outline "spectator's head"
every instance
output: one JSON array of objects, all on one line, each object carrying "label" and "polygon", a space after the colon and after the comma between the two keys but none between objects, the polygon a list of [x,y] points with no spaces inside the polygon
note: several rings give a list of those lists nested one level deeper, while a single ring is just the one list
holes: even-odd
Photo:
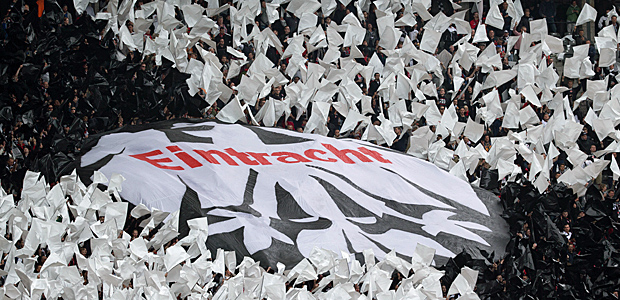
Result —
[{"label": "spectator's head", "polygon": [[527,7],[524,11],[524,16],[529,18],[530,16],[530,9],[528,8]]},{"label": "spectator's head", "polygon": [[399,137],[402,132],[402,127],[394,127],[394,131]]},{"label": "spectator's head", "polygon": [[592,144],[590,147],[589,152],[590,150],[590,154],[594,154],[597,150],[597,148],[595,144]]},{"label": "spectator's head", "polygon": [[478,19],[479,21],[479,13],[478,12],[474,12],[473,17],[473,19],[477,21]]},{"label": "spectator's head", "polygon": [[67,5],[63,5],[62,9],[64,13],[67,13],[68,9],[68,6]]},{"label": "spectator's head", "polygon": [[577,1],[575,0],[573,0],[571,3],[572,6],[577,6]]},{"label": "spectator's head", "polygon": [[439,110],[441,115],[443,115],[445,110],[445,106],[441,105],[440,107],[439,105]]},{"label": "spectator's head", "polygon": [[569,224],[565,224],[563,227],[563,231],[566,233],[569,233],[570,231],[570,226]]},{"label": "spectator's head", "polygon": [[617,21],[617,16],[615,15],[614,14],[611,18],[611,23],[615,25]]}]

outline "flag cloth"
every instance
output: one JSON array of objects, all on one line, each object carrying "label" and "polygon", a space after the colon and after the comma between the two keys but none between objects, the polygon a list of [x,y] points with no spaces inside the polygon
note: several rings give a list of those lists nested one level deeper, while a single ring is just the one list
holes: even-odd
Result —
[{"label": "flag cloth", "polygon": [[579,26],[586,23],[591,21],[595,21],[597,17],[597,13],[596,9],[589,5],[590,4],[585,3],[583,8],[576,22],[576,26]]},{"label": "flag cloth", "polygon": [[44,4],[45,0],[38,0],[36,1],[38,8],[38,17],[40,18],[42,15],[44,11]]},{"label": "flag cloth", "polygon": [[217,248],[234,251],[240,256],[248,255],[275,267],[277,260],[292,266],[309,255],[314,247],[357,254],[370,247],[381,260],[391,249],[408,258],[413,255],[412,243],[418,242],[436,249],[438,258],[452,257],[468,244],[501,254],[508,238],[506,222],[500,217],[502,209],[494,195],[479,189],[423,160],[358,140],[343,140],[279,129],[256,127],[199,120],[180,120],[133,126],[93,137],[86,143],[79,164],[78,173],[84,182],[92,182],[95,169],[108,177],[119,174],[126,178],[120,196],[133,204],[170,212],[179,211],[180,221],[205,216],[209,225],[207,245],[214,253]]}]

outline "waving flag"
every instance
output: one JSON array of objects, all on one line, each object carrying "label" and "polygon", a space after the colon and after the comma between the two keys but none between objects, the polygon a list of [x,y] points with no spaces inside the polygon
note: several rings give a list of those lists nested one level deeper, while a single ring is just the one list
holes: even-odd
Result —
[{"label": "waving flag", "polygon": [[253,257],[267,265],[275,266],[278,261],[291,266],[309,255],[314,247],[360,255],[364,249],[373,249],[380,260],[393,249],[403,257],[411,257],[417,242],[437,249],[438,259],[452,257],[466,246],[502,253],[508,238],[508,227],[500,216],[501,206],[498,199],[488,192],[473,188],[466,182],[451,175],[427,162],[402,153],[357,140],[337,139],[279,129],[224,124],[201,120],[182,120],[128,127],[92,138],[84,147],[78,171],[83,181],[90,182],[96,169],[109,177],[120,173],[126,180],[120,195],[127,201],[170,212],[180,210],[181,229],[188,219],[207,216],[209,225],[207,245],[210,249],[222,248]]}]

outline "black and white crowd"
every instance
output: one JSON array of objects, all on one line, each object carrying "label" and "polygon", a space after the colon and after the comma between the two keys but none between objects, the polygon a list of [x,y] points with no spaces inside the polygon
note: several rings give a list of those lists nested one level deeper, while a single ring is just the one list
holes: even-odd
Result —
[{"label": "black and white crowd", "polygon": [[[0,143],[2,199],[0,218],[6,225],[2,230],[0,271],[3,293],[10,299],[132,298],[191,299],[215,298],[322,299],[400,299],[404,297],[455,299],[618,299],[620,268],[620,199],[617,192],[620,110],[617,57],[619,37],[615,6],[599,12],[581,0],[399,1],[378,0],[248,1],[187,0],[165,1],[127,0],[6,0],[0,5]],[[286,275],[275,268],[263,268],[247,257],[239,266],[222,252],[213,258],[180,237],[173,222],[162,223],[165,213],[123,209],[113,194],[84,186],[68,175],[84,141],[90,136],[126,126],[180,118],[196,118],[270,126],[340,138],[362,139],[425,159],[471,183],[499,194],[512,235],[503,257],[488,253],[462,253],[437,270],[420,261],[402,263],[398,258],[349,267],[346,272],[332,261],[331,268],[321,268],[313,262],[301,263]]]}]

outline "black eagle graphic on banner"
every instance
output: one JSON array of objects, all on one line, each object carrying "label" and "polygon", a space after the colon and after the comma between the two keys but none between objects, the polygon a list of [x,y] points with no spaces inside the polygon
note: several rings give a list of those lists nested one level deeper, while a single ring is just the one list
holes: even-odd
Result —
[{"label": "black eagle graphic on banner", "polygon": [[[305,196],[291,189],[291,177],[256,167],[249,167],[246,172],[240,170],[234,181],[243,181],[240,199],[210,203],[198,189],[217,190],[218,184],[212,181],[197,184],[197,179],[177,174],[174,181],[181,183],[184,191],[180,198],[179,230],[182,236],[188,234],[187,220],[207,216],[209,225],[208,247],[213,253],[219,248],[236,251],[237,257],[250,256],[265,266],[274,266],[278,261],[292,267],[310,252],[314,246],[325,246],[325,242],[337,242],[339,249],[352,254],[361,259],[361,251],[368,248],[374,249],[378,258],[394,249],[401,258],[410,259],[410,253],[402,244],[409,239],[408,248],[412,251],[417,241],[439,249],[437,259],[459,253],[464,247],[477,247],[498,252],[504,250],[495,245],[504,245],[508,237],[505,222],[498,216],[502,213],[499,201],[494,201],[491,193],[478,189],[473,189],[492,214],[486,215],[456,200],[437,194],[396,171],[382,166],[375,175],[389,177],[405,188],[430,198],[441,204],[417,203],[406,203],[370,190],[338,169],[310,163],[296,165],[295,173],[307,174],[300,178],[299,185],[312,185],[314,194],[319,194],[330,203],[330,216],[321,215],[301,197]],[[94,151],[102,138],[116,134],[139,134],[149,131],[164,135],[170,144],[189,143],[205,145],[223,143],[212,134],[215,126],[231,126],[216,124],[203,124],[197,121],[185,120],[173,122],[166,122],[134,127],[94,138],[84,152]],[[264,145],[285,147],[313,142],[311,138],[297,136],[263,128],[234,125],[250,133]],[[118,151],[113,151],[78,169],[81,179],[87,183],[95,170],[105,170],[116,158],[126,155],[127,145]],[[275,213],[265,213],[265,207],[272,207]],[[273,195],[275,202],[270,198],[263,195]]]}]

